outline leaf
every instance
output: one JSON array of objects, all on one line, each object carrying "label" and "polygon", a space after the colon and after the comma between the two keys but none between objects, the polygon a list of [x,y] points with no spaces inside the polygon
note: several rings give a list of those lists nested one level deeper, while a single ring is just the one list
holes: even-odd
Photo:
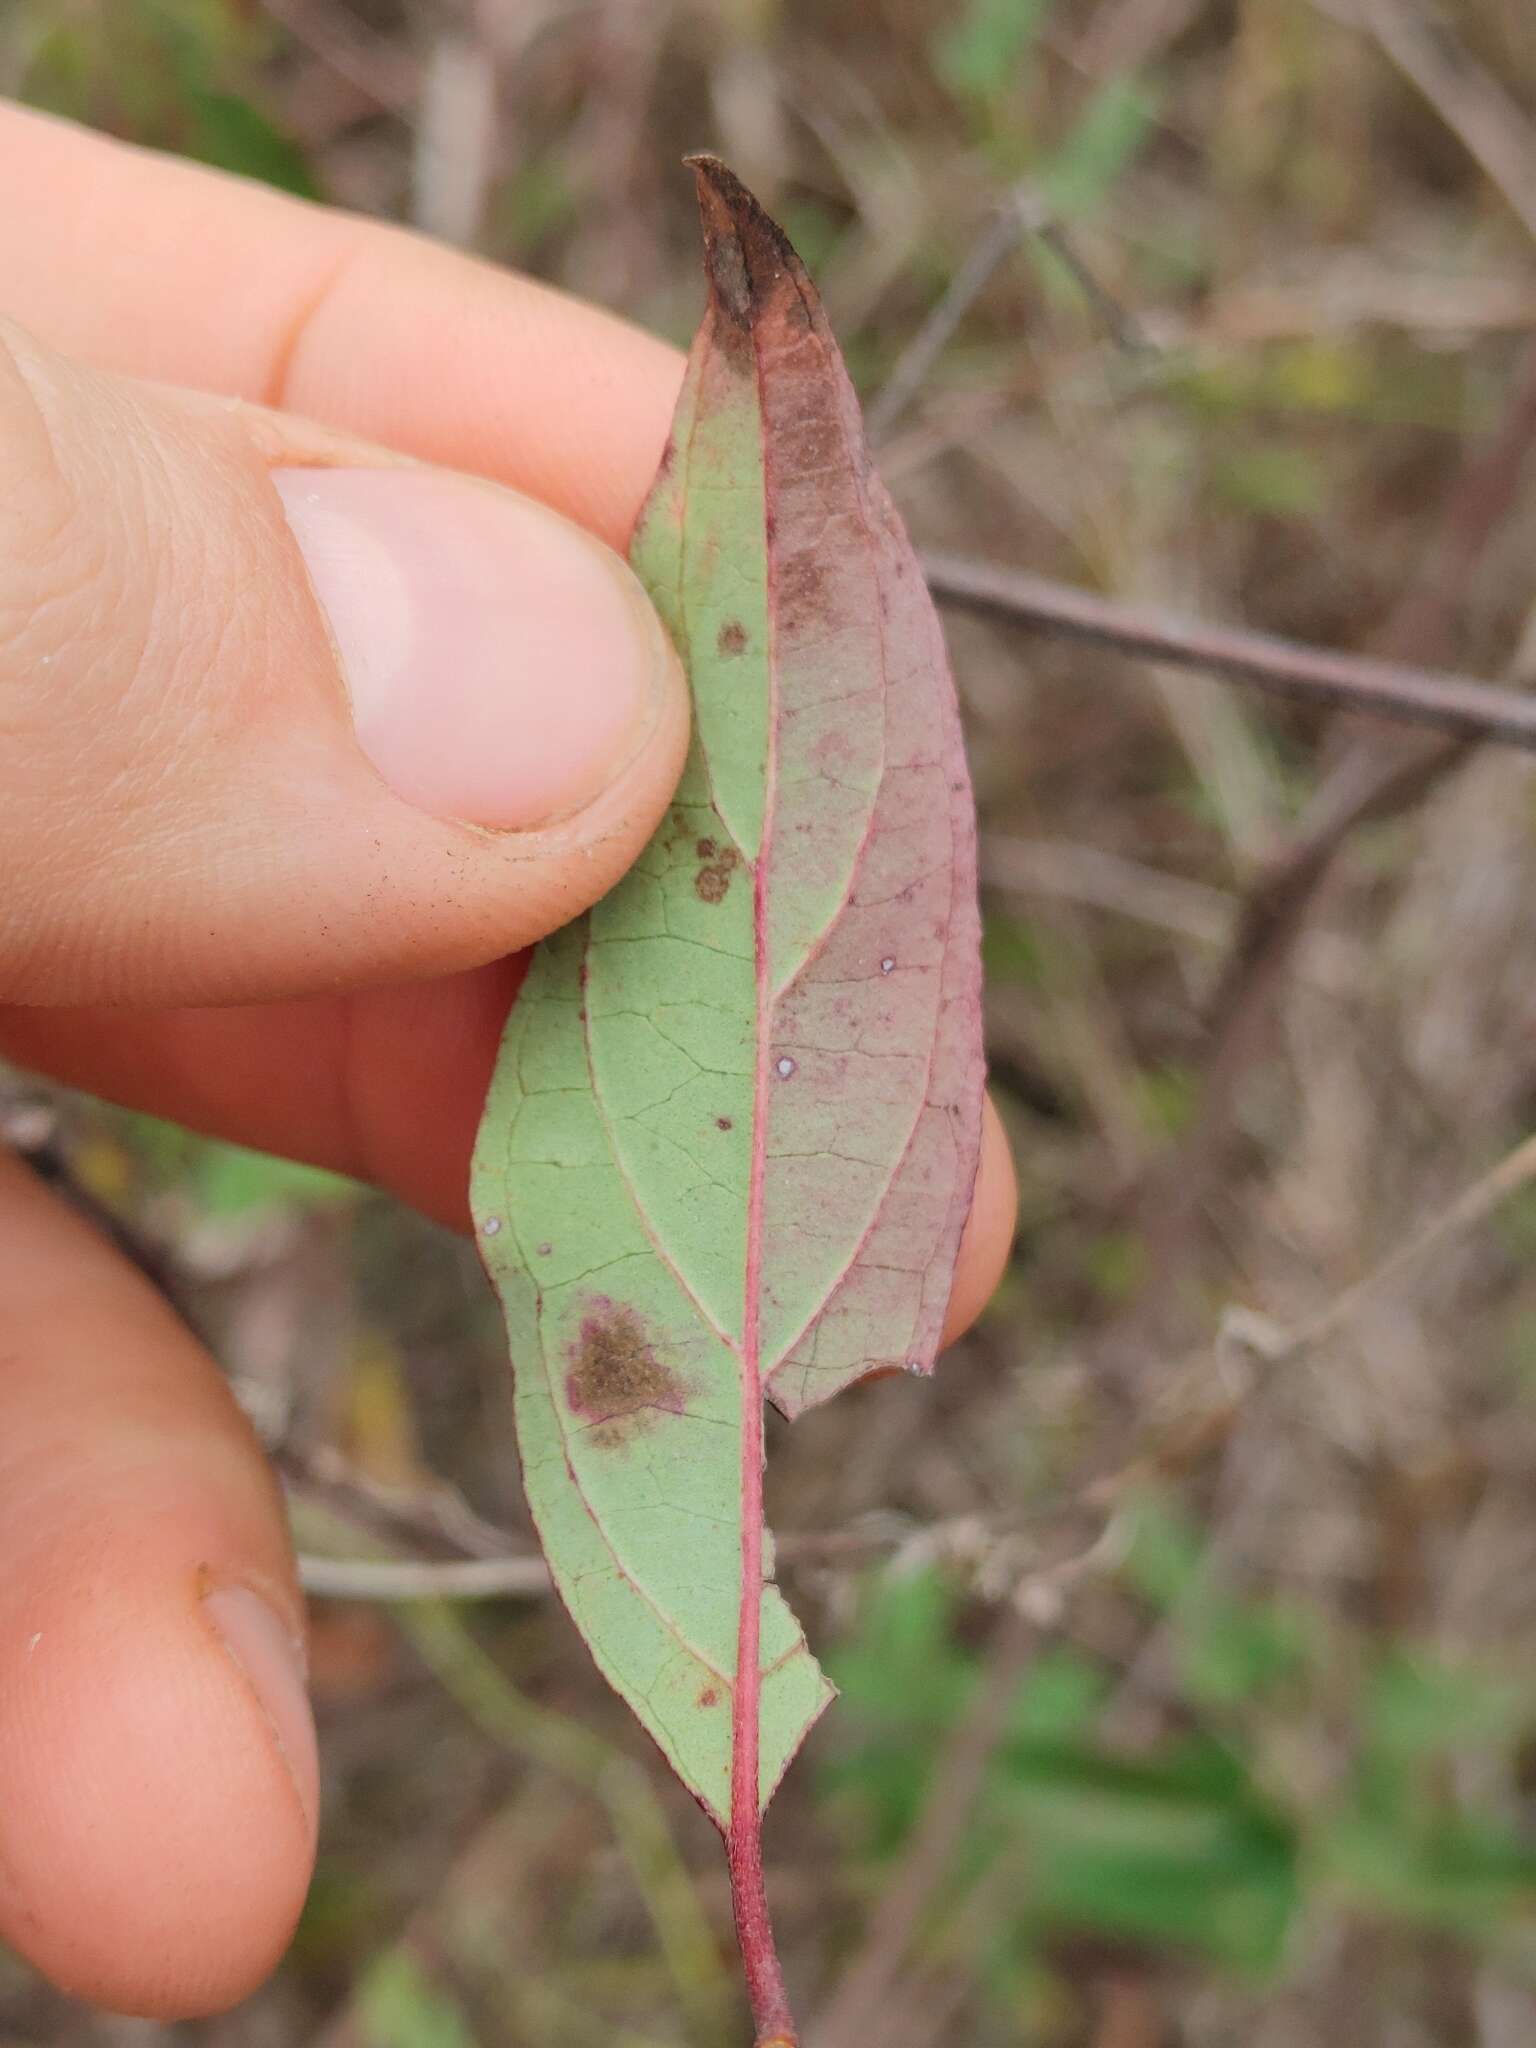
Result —
[{"label": "leaf", "polygon": [[251,102],[235,94],[188,87],[186,108],[191,121],[187,153],[204,162],[309,199],[318,197],[320,192],[302,149]]},{"label": "leaf", "polygon": [[881,1574],[858,1626],[836,1645],[832,1674],[845,1707],[840,1751],[820,1764],[823,1785],[834,1801],[856,1813],[871,1851],[880,1856],[892,1854],[916,1823],[929,1789],[934,1763],[975,1693],[978,1659],[957,1641],[952,1591],[937,1567]]},{"label": "leaf", "polygon": [[1209,1753],[1155,1763],[1099,1755],[1070,1745],[1024,1743],[1004,1752],[995,1799],[1028,1846],[1028,1912],[1046,1923],[1198,1949],[1242,1970],[1268,1971],[1277,1965],[1298,1906],[1298,1849],[1292,1828],[1235,1769],[1213,1769]]},{"label": "leaf", "polygon": [[631,553],[689,669],[696,707],[693,745],[669,816],[623,885],[539,950],[512,1012],[477,1149],[472,1195],[485,1255],[507,1310],[526,1489],[557,1585],[599,1663],[725,1835],[759,2038],[792,2040],[761,1893],[759,1813],[831,1692],[776,1587],[762,1509],[764,1396],[790,1417],[883,1365],[931,1370],[977,1166],[982,1086],[974,822],[956,710],[937,621],[905,532],[866,457],[855,399],[813,288],[783,235],[722,165],[696,158],[710,295],[662,467]]},{"label": "leaf", "polygon": [[368,2048],[473,2048],[474,2037],[452,2000],[436,1988],[407,1947],[397,1946],[384,1952],[369,1968],[358,1991],[363,2036]]},{"label": "leaf", "polygon": [[[1094,1735],[1111,1684],[1108,1667],[1059,1648],[1034,1658],[1009,1703],[1005,1731],[988,1765],[984,1786],[938,1895],[937,1912],[945,1925],[958,1926],[963,1902],[985,1878],[1007,1903],[997,1924],[1017,1956],[1036,1946],[1043,1933],[1088,1934],[1194,1950],[1241,1970],[1266,1971],[1278,1962],[1298,1908],[1301,1854],[1296,1825],[1258,1788],[1242,1755],[1209,1736],[1188,1732],[1147,1755],[1118,1755]],[[979,1671],[945,1579],[933,1570],[881,1580],[853,1638],[839,1647],[836,1668],[848,1711],[843,1753],[822,1775],[868,1852],[884,1860],[909,1843],[931,1781],[930,1764],[963,1715]]]},{"label": "leaf", "polygon": [[289,1208],[316,1211],[352,1202],[359,1193],[356,1184],[328,1171],[232,1145],[208,1143],[200,1147],[193,1164],[192,1177],[200,1210],[212,1217],[231,1217]]},{"label": "leaf", "polygon": [[1040,173],[1040,189],[1052,211],[1063,219],[1076,219],[1091,213],[1103,200],[1139,150],[1158,108],[1155,94],[1132,74],[1108,79],[1093,96],[1065,143]]},{"label": "leaf", "polygon": [[1054,0],[969,0],[959,19],[948,26],[934,42],[934,63],[940,78],[954,91],[976,99],[1001,100],[1053,12]]},{"label": "leaf", "polygon": [[1517,1821],[1503,1813],[1464,1814],[1427,1811],[1416,1816],[1392,1804],[1383,1804],[1373,1793],[1326,1817],[1314,1850],[1314,1873],[1336,1896],[1370,1913],[1454,1931],[1464,1939],[1488,1944],[1515,1921],[1528,1921],[1536,1904],[1536,1851],[1520,1834]]}]

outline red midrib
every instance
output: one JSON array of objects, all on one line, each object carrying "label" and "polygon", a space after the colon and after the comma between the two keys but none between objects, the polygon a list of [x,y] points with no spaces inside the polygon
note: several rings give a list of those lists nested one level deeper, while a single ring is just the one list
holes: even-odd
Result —
[{"label": "red midrib", "polygon": [[[755,1067],[744,1286],[742,1361],[741,1574],[736,1679],[732,1700],[731,1812],[727,1843],[736,1926],[757,2041],[794,2043],[797,2036],[784,1985],[768,1910],[762,1860],[760,1783],[761,1633],[764,1518],[764,1399],[761,1371],[761,1283],[764,1193],[773,1000],[768,954],[768,889],[778,749],[778,697],[774,625],[776,553],[770,540],[772,477],[765,459],[764,478],[768,715],[762,831],[752,871],[755,980]],[[757,358],[759,416],[766,426],[760,354]]]},{"label": "red midrib", "polygon": [[737,1931],[758,2040],[766,2040],[775,2031],[792,2042],[793,2028],[769,1918],[762,1863],[760,1798],[761,1616],[763,1582],[764,1403],[760,1367],[760,1294],[771,1000],[766,966],[766,832],[754,874],[754,926],[757,996],[757,1038],[752,1147],[748,1199],[742,1373],[743,1408],[741,1482],[742,1519],[741,1590],[733,1721],[730,1827],[727,1840]]}]

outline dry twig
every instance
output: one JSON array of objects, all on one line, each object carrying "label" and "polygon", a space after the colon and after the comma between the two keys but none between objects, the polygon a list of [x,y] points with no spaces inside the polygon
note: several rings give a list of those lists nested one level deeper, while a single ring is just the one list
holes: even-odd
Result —
[{"label": "dry twig", "polygon": [[403,65],[388,39],[365,28],[347,9],[328,0],[259,0],[263,10],[291,36],[295,43],[380,109],[408,121],[413,117],[414,96],[409,79],[409,66]]},{"label": "dry twig", "polygon": [[1000,266],[1029,228],[1039,225],[1039,205],[1026,184],[1011,190],[996,208],[942,294],[903,349],[879,393],[866,408],[866,423],[871,441],[878,443],[919,393],[964,318]]},{"label": "dry twig", "polygon": [[[1242,910],[1239,895],[1085,843],[1054,839],[1027,839],[990,832],[981,841],[981,878],[988,887],[1020,897],[1056,897],[1132,920],[1205,948],[1228,948]],[[1362,953],[1351,941],[1333,932],[1311,933],[1300,956],[1309,979],[1320,989],[1342,995],[1358,985]]]},{"label": "dry twig", "polygon": [[1457,673],[1309,647],[1279,637],[1240,628],[1209,625],[1157,609],[1126,604],[1000,564],[930,550],[921,559],[931,589],[942,602],[1167,663],[1234,677],[1295,701],[1420,725],[1463,739],[1490,740],[1536,750],[1536,699]]},{"label": "dry twig", "polygon": [[301,1586],[310,1597],[388,1603],[423,1600],[543,1597],[551,1588],[549,1569],[539,1556],[516,1553],[501,1557],[448,1560],[412,1558],[374,1559],[332,1558],[305,1552],[298,1559]]},{"label": "dry twig", "polygon": [[448,28],[435,40],[425,69],[416,118],[412,215],[415,226],[455,245],[472,246],[479,235],[490,190],[497,132],[496,71],[491,50],[472,30]]},{"label": "dry twig", "polygon": [[1338,1334],[1362,1309],[1394,1284],[1422,1270],[1424,1262],[1450,1240],[1481,1224],[1507,1200],[1536,1181],[1536,1139],[1535,1135],[1521,1143],[1478,1180],[1462,1191],[1446,1208],[1412,1234],[1369,1273],[1345,1291],[1302,1327],[1288,1334],[1269,1355],[1278,1362],[1296,1357]]}]

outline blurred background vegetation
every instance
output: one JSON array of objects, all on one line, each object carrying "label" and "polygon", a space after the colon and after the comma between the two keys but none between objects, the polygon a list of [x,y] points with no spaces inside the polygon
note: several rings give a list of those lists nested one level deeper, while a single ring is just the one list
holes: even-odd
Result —
[{"label": "blurred background vegetation", "polygon": [[[931,1385],[878,1384],[773,1435],[769,1492],[790,1596],[843,1690],[773,1809],[769,1877],[812,2048],[1469,2048],[1536,2042],[1536,1172],[1522,1146],[1536,1101],[1536,791],[1526,756],[1458,750],[1245,697],[1225,685],[957,615],[951,629],[983,815],[993,1080],[1021,1161],[1022,1226],[1000,1299]],[[120,135],[449,237],[687,338],[700,301],[685,148],[718,148],[784,218],[816,273],[877,422],[884,469],[920,541],[1335,647],[1407,654],[1521,682],[1536,661],[1536,32],[1519,0],[900,0],[3,0],[0,89]],[[301,1548],[344,1563],[314,1606],[313,1662],[328,1778],[319,1874],[293,1951],[273,1985],[225,2020],[169,2029],[88,2015],[0,1959],[0,2039],[18,2043],[360,2048],[715,2048],[742,2035],[719,1849],[537,1586],[471,1605],[369,1599],[379,1560],[528,1554],[499,1328],[471,1250],[365,1191],[0,1074],[3,1132],[131,1237],[225,1362],[289,1481]]]}]

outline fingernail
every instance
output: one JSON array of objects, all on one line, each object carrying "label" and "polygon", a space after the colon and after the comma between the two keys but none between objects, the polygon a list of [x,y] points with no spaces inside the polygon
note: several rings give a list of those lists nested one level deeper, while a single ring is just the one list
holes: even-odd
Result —
[{"label": "fingernail", "polygon": [[316,1735],[308,1694],[302,1647],[277,1611],[248,1586],[221,1586],[204,1596],[203,1607],[230,1657],[240,1669],[261,1707],[306,1817],[313,1827],[319,1807],[319,1767]]},{"label": "fingernail", "polygon": [[286,469],[272,477],[339,655],[361,747],[388,785],[405,801],[433,815],[500,829],[532,828],[575,812],[598,795],[640,748],[658,708],[669,651],[658,620],[635,578],[620,558],[558,515],[509,491],[433,471]]}]

